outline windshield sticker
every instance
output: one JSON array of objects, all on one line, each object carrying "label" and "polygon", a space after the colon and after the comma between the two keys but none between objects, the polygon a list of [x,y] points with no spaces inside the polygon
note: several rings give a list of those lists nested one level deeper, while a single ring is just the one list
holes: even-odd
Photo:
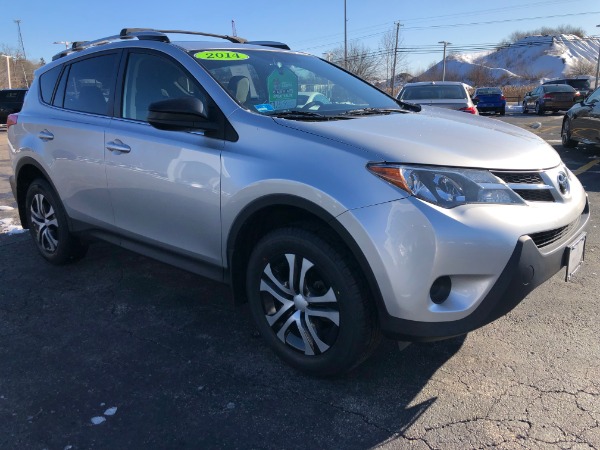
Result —
[{"label": "windshield sticker", "polygon": [[264,113],[262,112],[267,112],[274,111],[274,109],[273,105],[266,103],[268,104],[260,104],[254,105],[255,109],[259,112]]},{"label": "windshield sticker", "polygon": [[297,106],[298,90],[298,76],[288,68],[279,67],[270,74],[267,79],[269,102],[276,110],[294,108]]},{"label": "windshield sticker", "polygon": [[249,55],[241,53],[228,51],[205,51],[194,54],[194,57],[198,59],[209,60],[244,60],[249,58]]}]

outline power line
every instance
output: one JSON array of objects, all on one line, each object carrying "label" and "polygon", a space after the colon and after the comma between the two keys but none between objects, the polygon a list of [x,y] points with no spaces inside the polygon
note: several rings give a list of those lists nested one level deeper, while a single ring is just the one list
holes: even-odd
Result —
[{"label": "power line", "polygon": [[[517,22],[529,20],[549,19],[549,18],[577,16],[596,14],[600,14],[600,11],[590,11],[586,12],[572,13],[556,15],[531,17],[511,19],[503,19],[491,21],[454,24],[419,26],[406,26],[402,29],[414,31],[430,29],[455,28],[467,26],[487,25],[501,23]],[[326,47],[330,47],[334,45],[338,45],[338,42],[334,42],[311,47],[302,48],[298,50],[305,51]],[[353,41],[384,35],[385,32],[381,32],[360,36],[352,39]]]}]

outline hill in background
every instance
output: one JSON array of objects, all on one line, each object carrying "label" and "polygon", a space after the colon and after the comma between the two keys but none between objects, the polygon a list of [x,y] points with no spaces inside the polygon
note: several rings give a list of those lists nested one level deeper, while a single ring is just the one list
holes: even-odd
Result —
[{"label": "hill in background", "polygon": [[[554,78],[579,75],[594,75],[600,44],[596,38],[582,37],[571,34],[562,34],[558,35],[536,35],[524,37],[512,43],[503,45],[495,50],[473,53],[453,53],[446,58],[446,80],[462,81],[473,86],[492,85],[521,85],[537,83]],[[443,60],[442,60],[417,77],[421,81],[442,79]]]}]

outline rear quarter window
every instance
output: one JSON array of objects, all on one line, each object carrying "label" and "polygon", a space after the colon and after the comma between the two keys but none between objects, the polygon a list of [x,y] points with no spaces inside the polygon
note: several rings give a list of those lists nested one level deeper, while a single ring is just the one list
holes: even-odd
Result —
[{"label": "rear quarter window", "polygon": [[57,66],[41,75],[40,80],[40,91],[43,102],[49,104],[51,103],[54,90],[62,69],[62,66]]}]

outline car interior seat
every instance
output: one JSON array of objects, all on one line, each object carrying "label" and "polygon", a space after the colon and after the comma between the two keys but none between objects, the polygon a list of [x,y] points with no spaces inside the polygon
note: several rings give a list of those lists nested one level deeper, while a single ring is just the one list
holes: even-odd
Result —
[{"label": "car interior seat", "polygon": [[107,103],[101,89],[94,85],[83,85],[79,87],[79,94],[76,100],[73,104],[72,108],[80,111],[98,114],[106,114],[107,110]]},{"label": "car interior seat", "polygon": [[244,104],[248,99],[250,91],[250,83],[248,78],[244,76],[232,76],[228,83],[227,89],[234,97],[239,103]]}]

